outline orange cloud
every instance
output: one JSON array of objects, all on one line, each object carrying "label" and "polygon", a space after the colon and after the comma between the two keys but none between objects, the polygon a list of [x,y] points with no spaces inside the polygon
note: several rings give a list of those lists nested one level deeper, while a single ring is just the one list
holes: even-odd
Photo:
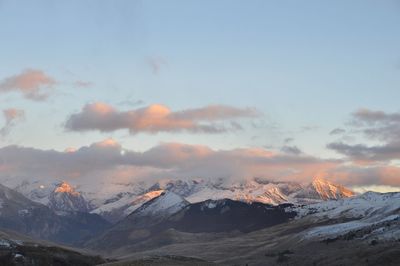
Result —
[{"label": "orange cloud", "polygon": [[40,70],[31,69],[27,69],[19,74],[4,79],[0,84],[0,92],[20,92],[26,98],[33,100],[45,100],[48,96],[48,89],[51,89],[56,84],[55,80]]},{"label": "orange cloud", "polygon": [[230,130],[236,130],[241,127],[235,126],[228,127],[222,122],[239,118],[249,118],[256,117],[260,115],[255,109],[249,108],[239,108],[222,105],[212,105],[201,108],[194,109],[190,109],[174,112],[166,106],[158,104],[151,105],[146,107],[127,111],[120,111],[106,103],[96,102],[97,103],[88,104],[84,106],[81,112],[71,115],[64,126],[69,130],[76,131],[81,131],[96,130],[104,132],[108,132],[123,129],[127,129],[132,133],[145,132],[149,133],[185,131],[193,133],[201,132],[206,133],[215,133],[224,132]]}]

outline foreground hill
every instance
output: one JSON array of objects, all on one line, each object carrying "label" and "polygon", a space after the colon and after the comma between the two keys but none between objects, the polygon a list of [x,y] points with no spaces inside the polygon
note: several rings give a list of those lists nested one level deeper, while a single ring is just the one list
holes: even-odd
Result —
[{"label": "foreground hill", "polygon": [[39,242],[17,233],[0,231],[0,265],[27,266],[34,266],[38,265],[43,266],[65,265],[84,266],[89,266],[101,264],[107,262],[99,256],[90,255],[80,252],[62,247],[49,243],[43,241]]},{"label": "foreground hill", "polygon": [[197,258],[186,257],[182,256],[151,256],[153,257],[148,257],[140,259],[134,260],[124,260],[102,264],[102,266],[195,266],[214,266],[218,264],[210,262],[205,261]]}]

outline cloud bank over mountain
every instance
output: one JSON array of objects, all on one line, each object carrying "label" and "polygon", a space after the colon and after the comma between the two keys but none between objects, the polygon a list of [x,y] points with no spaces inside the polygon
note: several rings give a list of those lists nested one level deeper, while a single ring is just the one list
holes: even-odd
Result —
[{"label": "cloud bank over mountain", "polygon": [[175,143],[162,143],[143,152],[124,149],[120,144],[110,138],[78,149],[68,149],[62,152],[53,150],[45,150],[15,146],[7,146],[0,149],[0,178],[25,177],[40,177],[47,180],[61,179],[66,180],[72,180],[76,183],[83,181],[97,182],[104,179],[110,182],[119,182],[126,183],[144,181],[153,181],[159,178],[225,178],[238,181],[248,178],[258,177],[273,180],[308,182],[314,177],[325,177],[343,184],[352,186],[373,185],[378,185],[400,186],[400,181],[397,177],[400,173],[400,168],[392,166],[372,166],[365,167],[354,164],[349,165],[346,161],[318,158],[302,153],[301,154],[271,151],[258,148],[247,148],[227,150],[215,150],[206,146]]}]

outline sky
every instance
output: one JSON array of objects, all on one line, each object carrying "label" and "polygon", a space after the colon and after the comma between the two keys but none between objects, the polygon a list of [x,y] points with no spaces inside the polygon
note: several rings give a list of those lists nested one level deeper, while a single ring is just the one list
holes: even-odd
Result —
[{"label": "sky", "polygon": [[95,178],[106,173],[110,180],[173,177],[228,177],[236,179],[256,177],[283,180],[306,181],[315,176],[321,176],[361,191],[367,190],[386,191],[400,190],[400,110],[399,106],[400,64],[400,2],[395,0],[281,1],[207,1],[134,1],[49,1],[0,0],[0,178],[17,176],[74,179],[77,184],[81,178]]}]

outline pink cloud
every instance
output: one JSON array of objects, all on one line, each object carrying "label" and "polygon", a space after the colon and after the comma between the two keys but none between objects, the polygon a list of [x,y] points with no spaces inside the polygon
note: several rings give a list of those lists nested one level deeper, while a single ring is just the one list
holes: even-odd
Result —
[{"label": "pink cloud", "polygon": [[12,127],[16,125],[17,122],[22,120],[25,118],[25,114],[24,110],[14,108],[11,108],[3,110],[3,115],[5,120],[5,124],[4,125],[0,130],[0,135],[4,136],[8,134]]},{"label": "pink cloud", "polygon": [[55,178],[72,179],[81,179],[89,182],[98,182],[97,178],[105,178],[102,182],[125,183],[130,183],[146,181],[154,181],[161,178],[225,178],[237,181],[253,177],[279,181],[287,181],[308,182],[314,177],[324,177],[345,185],[356,186],[381,185],[400,186],[400,168],[395,166],[365,167],[354,165],[338,160],[322,159],[303,154],[290,154],[258,148],[250,148],[227,150],[214,150],[207,146],[176,143],[163,143],[143,152],[124,149],[119,143],[110,139],[109,139],[76,149],[70,149],[60,152],[52,150],[43,150],[14,146],[0,147],[0,178],[19,176],[47,178],[51,181]]},{"label": "pink cloud", "polygon": [[31,69],[27,69],[19,74],[6,78],[0,83],[0,92],[6,93],[7,92],[19,92],[26,98],[37,101],[46,99],[48,96],[48,90],[53,88],[56,83],[56,81],[52,78],[40,70]]},{"label": "pink cloud", "polygon": [[108,132],[123,129],[128,129],[132,134],[140,132],[154,133],[163,132],[172,132],[185,131],[193,133],[203,132],[204,133],[215,133],[224,132],[230,130],[238,130],[237,126],[232,126],[228,127],[221,122],[241,118],[249,118],[256,117],[260,115],[255,109],[249,108],[239,108],[222,105],[212,105],[201,108],[183,110],[174,112],[166,106],[158,104],[151,105],[143,108],[125,111],[120,111],[112,106],[105,103],[98,102],[85,105],[79,113],[74,114],[69,117],[65,125],[66,129],[74,131],[83,131],[96,130],[104,132]]}]

